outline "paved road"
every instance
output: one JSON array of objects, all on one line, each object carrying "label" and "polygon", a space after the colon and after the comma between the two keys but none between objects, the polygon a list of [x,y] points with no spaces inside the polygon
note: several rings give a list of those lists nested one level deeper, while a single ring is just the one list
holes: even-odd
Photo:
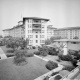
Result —
[{"label": "paved road", "polygon": [[0,49],[0,55],[1,59],[7,59],[7,57],[1,48]]}]

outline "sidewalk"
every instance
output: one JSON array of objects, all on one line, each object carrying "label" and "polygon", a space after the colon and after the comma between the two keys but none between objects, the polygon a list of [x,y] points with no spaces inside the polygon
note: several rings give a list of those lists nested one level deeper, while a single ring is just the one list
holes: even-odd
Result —
[{"label": "sidewalk", "polygon": [[7,57],[1,48],[0,49],[0,55],[1,59],[7,59]]}]

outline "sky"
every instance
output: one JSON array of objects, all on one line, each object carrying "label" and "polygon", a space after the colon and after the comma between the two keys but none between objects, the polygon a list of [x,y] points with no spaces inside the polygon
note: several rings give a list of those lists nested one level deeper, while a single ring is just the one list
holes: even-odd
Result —
[{"label": "sky", "polygon": [[50,21],[53,26],[54,27],[58,28],[69,27],[73,27],[80,26],[80,0],[0,0],[0,34],[2,34],[2,31],[3,29],[12,28],[12,27],[17,25],[18,24],[18,20],[19,22],[22,18],[23,17],[38,17],[50,19]]}]

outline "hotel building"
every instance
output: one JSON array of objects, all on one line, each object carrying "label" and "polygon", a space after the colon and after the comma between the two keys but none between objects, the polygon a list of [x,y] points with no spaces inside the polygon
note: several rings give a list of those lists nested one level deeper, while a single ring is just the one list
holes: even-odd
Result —
[{"label": "hotel building", "polygon": [[5,37],[7,32],[8,33],[10,33],[6,35],[8,36],[9,34],[9,36],[16,37],[20,37],[21,38],[22,37],[26,39],[27,37],[29,40],[29,45],[37,46],[38,45],[44,44],[46,39],[47,39],[54,35],[54,30],[57,28],[53,28],[53,26],[48,24],[49,20],[49,19],[40,18],[36,17],[25,17],[24,16],[23,21],[19,21],[17,26],[15,26],[7,31],[5,30],[3,30],[4,34]]},{"label": "hotel building", "polygon": [[74,39],[76,36],[79,40],[80,38],[80,27],[68,27],[66,28],[62,28],[54,30],[54,36],[61,36],[61,38],[72,39]]}]

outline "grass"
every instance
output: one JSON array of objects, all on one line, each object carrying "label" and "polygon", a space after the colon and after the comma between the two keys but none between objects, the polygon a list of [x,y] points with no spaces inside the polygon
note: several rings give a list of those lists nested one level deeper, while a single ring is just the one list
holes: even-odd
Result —
[{"label": "grass", "polygon": [[16,66],[13,62],[13,58],[10,58],[5,60],[1,60],[0,63],[0,80],[32,80],[48,72],[48,71],[45,66],[46,62],[38,58],[34,57],[31,57],[27,58],[28,63],[26,65],[22,66]]}]

